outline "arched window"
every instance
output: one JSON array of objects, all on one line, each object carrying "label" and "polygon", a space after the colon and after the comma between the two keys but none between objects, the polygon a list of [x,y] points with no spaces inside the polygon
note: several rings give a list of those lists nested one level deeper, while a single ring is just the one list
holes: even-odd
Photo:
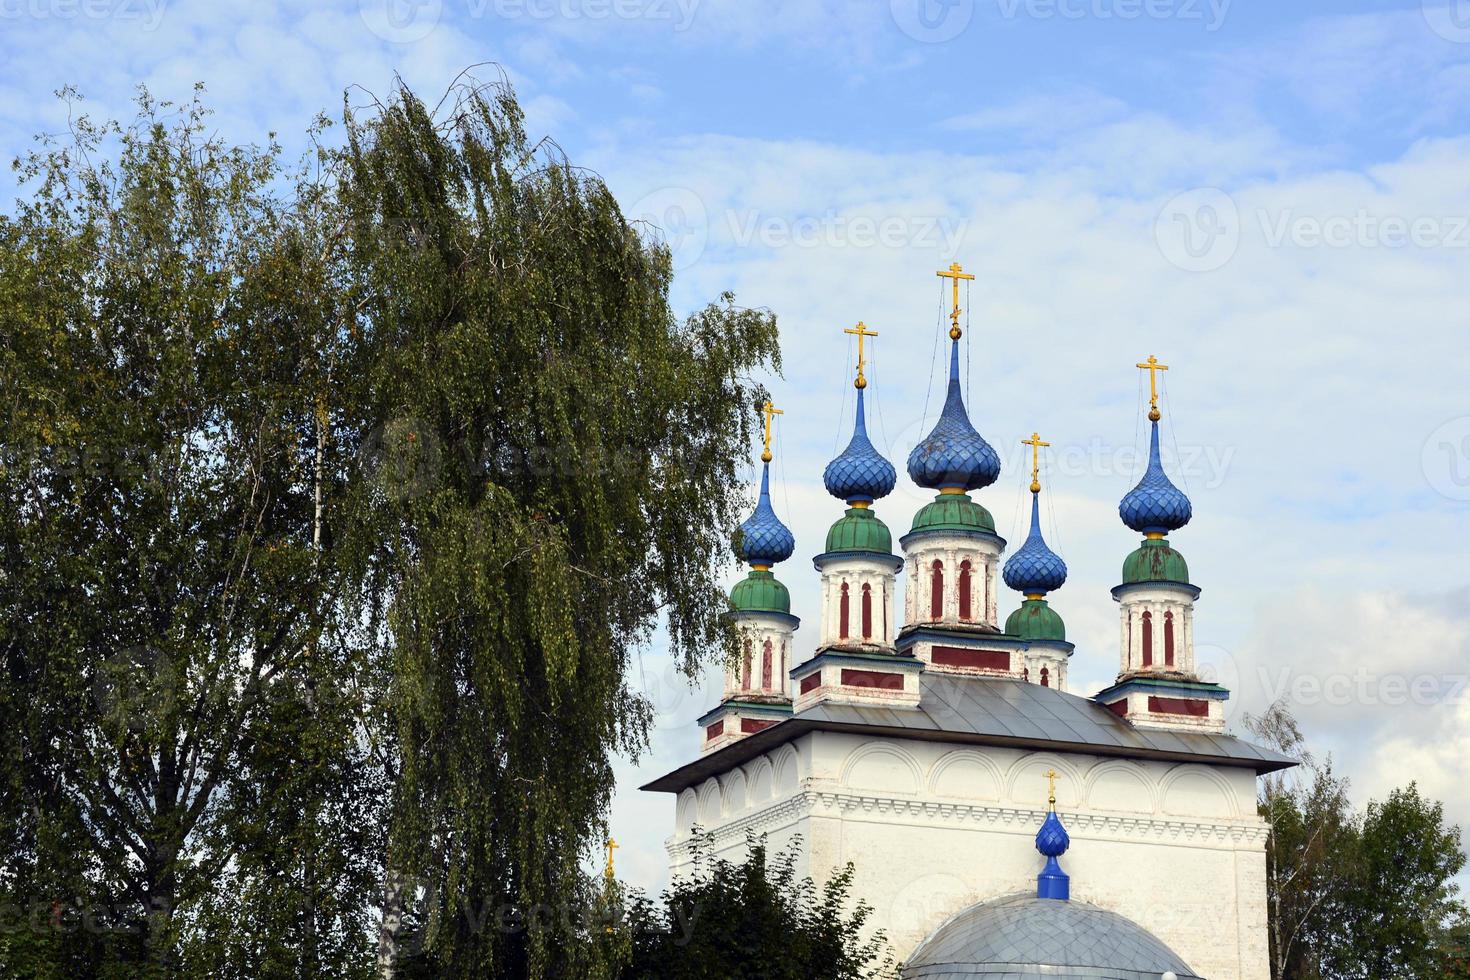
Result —
[{"label": "arched window", "polygon": [[861,622],[863,640],[869,640],[872,636],[872,605],[871,586],[864,583],[862,591]]},{"label": "arched window", "polygon": [[1023,666],[1023,680],[1030,682],[1029,681],[1029,668]]},{"label": "arched window", "polygon": [[751,640],[747,638],[744,643],[743,666],[741,678],[741,689],[749,690],[751,682],[752,660],[752,644]]},{"label": "arched window", "polygon": [[850,631],[849,604],[849,589],[848,584],[844,582],[841,586],[840,595],[839,630],[839,638],[844,639],[848,638]]},{"label": "arched window", "polygon": [[1040,673],[1040,684],[1044,687],[1049,687],[1049,669],[1046,667],[1042,667]]},{"label": "arched window", "polygon": [[1164,631],[1165,665],[1171,667],[1175,666],[1175,648],[1174,619],[1172,611],[1165,613]]},{"label": "arched window", "polygon": [[931,620],[937,621],[943,619],[943,596],[944,578],[942,562],[936,559],[932,564],[931,583]]},{"label": "arched window", "polygon": [[959,617],[963,622],[972,620],[971,577],[971,563],[968,559],[961,563],[957,584],[958,594]]},{"label": "arched window", "polygon": [[767,639],[764,644],[762,666],[762,690],[769,691],[773,688],[773,646],[771,640]]},{"label": "arched window", "polygon": [[1130,671],[1133,667],[1132,654],[1133,628],[1133,618],[1130,611],[1127,618],[1126,634],[1127,642],[1127,661],[1126,659],[1127,667]]},{"label": "arched window", "polygon": [[1152,666],[1153,662],[1153,647],[1152,618],[1150,612],[1146,611],[1142,614],[1142,663],[1145,668]]}]

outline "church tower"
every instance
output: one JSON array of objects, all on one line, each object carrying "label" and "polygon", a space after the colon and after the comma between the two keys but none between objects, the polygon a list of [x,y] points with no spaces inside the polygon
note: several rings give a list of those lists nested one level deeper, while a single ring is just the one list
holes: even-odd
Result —
[{"label": "church tower", "polygon": [[764,444],[759,495],[755,511],[739,528],[734,546],[737,556],[751,565],[747,577],[736,584],[731,594],[732,617],[738,634],[738,657],[727,669],[721,704],[699,720],[704,732],[701,751],[708,752],[769,727],[789,717],[792,711],[786,675],[799,619],[791,614],[788,588],[773,575],[773,565],[790,557],[794,550],[794,535],[775,515],[768,491],[773,417],[782,413],[768,399],[762,407]]},{"label": "church tower", "polygon": [[992,514],[968,494],[993,484],[1001,473],[999,455],[971,424],[962,396],[959,375],[960,316],[959,283],[974,278],[957,263],[936,274],[951,280],[953,293],[948,376],[945,403],[933,430],[912,450],[907,463],[908,474],[916,485],[937,491],[935,498],[916,513],[910,532],[901,539],[907,575],[905,626],[898,646],[940,672],[995,674],[1020,677],[1024,668],[1009,645],[991,642],[1001,633],[997,620],[997,570],[1006,542],[996,534]]},{"label": "church tower", "polygon": [[1161,463],[1157,374],[1168,369],[1153,356],[1136,366],[1150,372],[1150,445],[1148,466],[1142,479],[1120,502],[1119,513],[1124,525],[1144,535],[1141,545],[1124,561],[1122,583],[1111,591],[1120,608],[1120,671],[1115,683],[1095,696],[1095,700],[1137,726],[1221,733],[1224,729],[1224,702],[1230,695],[1224,687],[1200,679],[1195,662],[1193,616],[1200,589],[1189,582],[1188,565],[1166,536],[1187,524],[1193,515],[1191,501],[1168,478]]},{"label": "church tower", "polygon": [[857,336],[856,412],[853,436],[844,451],[826,466],[823,477],[827,492],[848,504],[844,515],[828,530],[824,551],[813,560],[821,576],[822,613],[820,638],[815,656],[792,671],[798,711],[824,700],[877,704],[910,704],[918,702],[918,663],[896,655],[892,612],[895,578],[903,563],[892,551],[892,533],[873,511],[873,502],[891,493],[896,484],[896,468],[873,447],[866,430],[865,407],[864,340],[878,335],[861,322],[844,332]]},{"label": "church tower", "polygon": [[1063,586],[1067,577],[1067,565],[1046,544],[1040,527],[1039,500],[1041,493],[1039,455],[1040,449],[1049,445],[1035,433],[1022,443],[1031,446],[1033,455],[1030,526],[1028,537],[1022,546],[1005,564],[1003,574],[1006,585],[1023,594],[1023,603],[1007,619],[1005,633],[1026,641],[1021,653],[1023,660],[1023,679],[1046,686],[1065,690],[1068,660],[1074,648],[1066,639],[1065,625],[1060,615],[1050,607],[1045,596]]}]

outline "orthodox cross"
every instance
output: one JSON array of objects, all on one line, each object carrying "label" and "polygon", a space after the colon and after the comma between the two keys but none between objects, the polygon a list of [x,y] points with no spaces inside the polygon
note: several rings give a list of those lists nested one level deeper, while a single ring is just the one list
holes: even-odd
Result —
[{"label": "orthodox cross", "polygon": [[1056,800],[1056,795],[1055,791],[1057,778],[1059,778],[1059,774],[1053,769],[1049,769],[1045,776],[1049,782],[1049,805],[1052,810],[1055,810]]},{"label": "orthodox cross", "polygon": [[605,875],[610,881],[614,876],[614,850],[620,847],[613,838],[609,838],[605,845],[607,853],[607,862],[605,871]]},{"label": "orthodox cross", "polygon": [[1040,489],[1039,478],[1039,449],[1043,447],[1049,447],[1051,443],[1041,440],[1038,433],[1034,432],[1029,439],[1023,439],[1021,443],[1031,446],[1033,450],[1032,482],[1030,487],[1031,493],[1039,493]]},{"label": "orthodox cross", "polygon": [[952,279],[953,308],[950,314],[952,323],[950,331],[951,340],[958,340],[963,335],[959,325],[961,310],[959,304],[959,289],[961,280],[975,280],[975,275],[964,273],[960,264],[956,262],[951,265],[947,271],[936,271],[937,276]]},{"label": "orthodox cross", "polygon": [[1158,396],[1157,385],[1157,372],[1169,370],[1168,365],[1160,364],[1154,355],[1150,355],[1146,362],[1137,363],[1136,367],[1149,371],[1150,388],[1151,389],[1149,420],[1156,422],[1160,419],[1161,415],[1157,407]]},{"label": "orthodox cross", "polygon": [[858,337],[858,355],[857,376],[854,384],[856,388],[861,389],[866,388],[866,380],[863,373],[865,363],[864,356],[864,337],[877,337],[877,333],[868,329],[863,322],[859,321],[856,328],[846,328],[844,332]]},{"label": "orthodox cross", "polygon": [[772,401],[768,399],[764,404],[762,408],[764,419],[764,448],[761,458],[763,462],[770,462],[773,457],[770,449],[771,445],[771,428],[774,415],[784,414],[784,410],[775,409]]}]

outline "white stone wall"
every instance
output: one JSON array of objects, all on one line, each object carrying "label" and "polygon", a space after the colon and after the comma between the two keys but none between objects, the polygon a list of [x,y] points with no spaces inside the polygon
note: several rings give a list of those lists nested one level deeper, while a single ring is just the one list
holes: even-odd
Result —
[{"label": "white stone wall", "polygon": [[[1120,674],[1150,669],[1159,671],[1168,670],[1192,674],[1196,672],[1193,638],[1193,622],[1194,602],[1192,590],[1161,583],[1149,586],[1132,586],[1120,599]],[[1166,666],[1165,628],[1166,616],[1173,614],[1175,645],[1175,658],[1173,667]],[[1146,611],[1151,615],[1152,641],[1152,667],[1143,667],[1143,639],[1145,628],[1143,615]]]},{"label": "white stone wall", "polygon": [[1267,980],[1264,824],[1255,811],[1255,775],[1249,770],[1230,767],[1131,761],[1088,755],[972,747],[814,732],[678,797],[676,831],[668,844],[675,874],[688,871],[687,836],[695,824],[714,830],[720,853],[737,859],[747,827],[769,835],[774,849],[803,838],[801,869],[819,881],[849,860],[856,866],[855,895],[875,906],[872,928],[885,930],[900,960],[945,919],[972,904],[1019,891],[1032,891],[1043,861],[1032,843],[1046,809],[1047,769],[1058,771],[1058,807],[1073,843],[1061,864],[1071,877],[1073,897],[1119,912],[1151,930],[1208,980]]},{"label": "white stone wall", "polygon": [[[788,673],[793,664],[791,657],[794,640],[795,624],[790,618],[764,615],[758,612],[738,613],[736,623],[739,634],[740,655],[735,664],[726,670],[723,699],[752,695],[789,697]],[[767,686],[764,680],[764,649],[766,642],[770,642],[772,650],[771,684]],[[750,684],[745,684],[745,660],[748,652],[750,659]]]},{"label": "white stone wall", "polygon": [[[891,646],[896,630],[892,615],[895,579],[892,562],[860,557],[844,557],[825,560],[821,572],[822,606],[820,647],[841,643]],[[868,639],[862,636],[862,595],[864,585],[872,591],[872,635]],[[842,585],[848,586],[849,608],[849,636],[843,637],[840,632]]]},{"label": "white stone wall", "polygon": [[[905,548],[905,569],[907,573],[904,624],[940,622],[947,624],[997,624],[996,580],[1001,547],[1000,542],[958,534],[951,535],[940,532],[925,532],[921,539]],[[934,561],[941,562],[943,570],[943,617],[936,621],[932,614],[932,570]],[[970,579],[971,617],[961,620],[959,582],[961,566],[966,560],[971,564]]]}]

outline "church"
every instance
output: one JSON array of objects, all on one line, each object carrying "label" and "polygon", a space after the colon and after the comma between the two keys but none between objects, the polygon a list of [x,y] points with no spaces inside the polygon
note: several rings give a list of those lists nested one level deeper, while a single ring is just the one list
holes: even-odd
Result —
[{"label": "church", "polygon": [[[788,590],[772,569],[795,552],[795,537],[774,512],[769,489],[771,403],[767,402],[759,503],[736,537],[736,552],[751,568],[730,595],[742,653],[726,673],[722,701],[702,717],[699,757],[642,788],[674,795],[675,827],[668,845],[674,875],[691,871],[688,844],[696,827],[712,835],[717,852],[736,860],[751,830],[779,849],[799,839],[800,869],[818,882],[850,861],[857,871],[852,893],[875,908],[871,926],[884,931],[906,978],[1055,978],[1269,980],[1265,823],[1256,811],[1257,777],[1295,765],[1294,760],[1225,734],[1226,689],[1199,677],[1194,654],[1194,606],[1201,593],[1170,536],[1191,521],[1192,505],[1161,464],[1157,376],[1168,367],[1150,355],[1150,440],[1146,472],[1118,506],[1123,525],[1140,535],[1112,592],[1119,616],[1116,681],[1090,697],[1068,692],[1068,663],[1075,651],[1052,597],[1066,582],[1067,566],[1042,538],[1039,434],[1031,436],[1030,533],[1009,559],[990,512],[972,495],[997,482],[1001,459],[969,419],[960,384],[960,280],[972,278],[957,264],[939,273],[953,282],[947,394],[936,424],[906,460],[909,479],[935,493],[895,543],[877,503],[896,487],[897,472],[866,434],[863,340],[876,334],[857,324],[856,410],[851,441],[823,472],[826,490],[845,505],[813,562],[822,587],[816,642],[799,650]],[[1002,599],[997,580],[1017,595]]]}]

